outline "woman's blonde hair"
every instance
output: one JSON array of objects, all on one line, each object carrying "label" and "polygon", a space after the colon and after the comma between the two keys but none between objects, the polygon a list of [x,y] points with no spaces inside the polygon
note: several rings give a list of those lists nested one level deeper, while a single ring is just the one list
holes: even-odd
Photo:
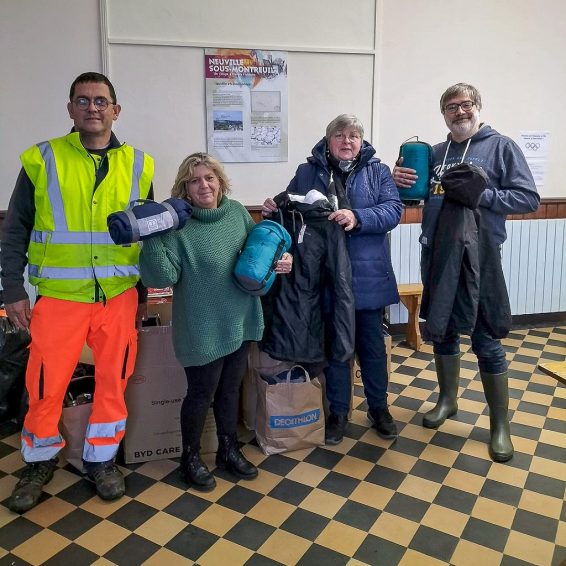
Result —
[{"label": "woman's blonde hair", "polygon": [[195,168],[201,164],[211,169],[219,180],[220,184],[220,190],[218,196],[218,205],[223,197],[230,192],[230,182],[220,162],[213,157],[206,153],[198,152],[190,155],[184,159],[179,168],[171,193],[173,197],[185,199],[190,202],[190,197],[188,193],[186,182],[192,178]]}]

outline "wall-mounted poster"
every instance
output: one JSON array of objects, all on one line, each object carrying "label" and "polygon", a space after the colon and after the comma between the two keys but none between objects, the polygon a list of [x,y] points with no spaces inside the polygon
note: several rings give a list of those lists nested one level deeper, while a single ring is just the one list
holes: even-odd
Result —
[{"label": "wall-mounted poster", "polygon": [[287,52],[234,49],[205,49],[205,62],[208,152],[223,162],[265,162],[288,161],[287,66]]}]

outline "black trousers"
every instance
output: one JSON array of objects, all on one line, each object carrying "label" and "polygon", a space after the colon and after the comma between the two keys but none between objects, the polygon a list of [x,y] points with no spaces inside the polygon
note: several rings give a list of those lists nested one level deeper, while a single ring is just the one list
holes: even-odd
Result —
[{"label": "black trousers", "polygon": [[187,394],[181,406],[181,428],[183,447],[189,447],[195,450],[200,450],[200,440],[208,410],[212,402],[218,435],[235,435],[237,427],[240,387],[247,364],[248,343],[244,342],[240,348],[233,353],[202,366],[192,366],[184,368],[187,378]]}]

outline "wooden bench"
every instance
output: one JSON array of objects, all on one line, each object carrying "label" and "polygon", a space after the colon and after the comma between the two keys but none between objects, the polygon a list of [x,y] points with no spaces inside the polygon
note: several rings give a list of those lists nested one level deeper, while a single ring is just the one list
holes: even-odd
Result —
[{"label": "wooden bench", "polygon": [[398,284],[398,290],[401,301],[406,308],[409,316],[407,324],[406,335],[406,342],[416,351],[420,350],[422,343],[419,324],[419,314],[421,301],[422,297],[423,287],[422,283],[412,283],[408,284]]},{"label": "wooden bench", "polygon": [[566,385],[566,361],[562,361],[560,362],[546,362],[538,364],[538,368],[546,374],[554,378],[560,382]]}]

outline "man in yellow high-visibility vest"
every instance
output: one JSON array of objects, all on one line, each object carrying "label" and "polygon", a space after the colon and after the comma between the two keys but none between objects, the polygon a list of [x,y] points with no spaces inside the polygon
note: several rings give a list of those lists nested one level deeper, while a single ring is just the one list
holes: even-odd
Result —
[{"label": "man in yellow high-visibility vest", "polygon": [[[113,461],[124,433],[127,413],[123,391],[134,368],[137,349],[136,315],[142,316],[146,299],[139,283],[138,246],[123,247],[115,245],[109,235],[106,222],[108,214],[126,208],[131,201],[152,196],[153,159],[143,152],[118,141],[111,128],[121,112],[112,83],[102,73],[82,73],[72,84],[67,109],[75,127],[68,135],[34,145],[20,156],[22,167],[10,203],[4,226],[0,259],[2,284],[7,315],[19,329],[29,329],[32,338],[26,377],[29,405],[21,436],[21,453],[26,466],[7,504],[12,511],[22,513],[36,505],[40,499],[43,487],[53,476],[57,463],[57,455],[65,443],[58,429],[64,396],[85,342],[91,347],[96,367],[96,384],[92,412],[86,433],[83,454],[84,469],[102,499],[111,500],[121,497],[125,493],[124,477]],[[38,297],[33,310],[24,287],[24,272],[27,265],[29,282],[36,286]]]}]

